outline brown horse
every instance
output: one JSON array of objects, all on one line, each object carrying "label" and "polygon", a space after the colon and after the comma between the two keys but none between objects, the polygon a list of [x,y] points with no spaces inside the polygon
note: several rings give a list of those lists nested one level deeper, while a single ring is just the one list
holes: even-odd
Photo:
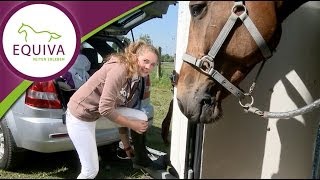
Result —
[{"label": "brown horse", "polygon": [[219,119],[222,114],[221,104],[224,98],[231,94],[235,95],[240,101],[246,98],[248,94],[239,89],[238,85],[259,62],[264,61],[271,57],[277,46],[280,40],[281,34],[281,23],[294,11],[306,2],[304,1],[248,1],[244,2],[222,1],[191,1],[189,6],[191,17],[188,43],[177,82],[177,96],[179,107],[183,114],[188,118],[190,122],[211,123]]}]

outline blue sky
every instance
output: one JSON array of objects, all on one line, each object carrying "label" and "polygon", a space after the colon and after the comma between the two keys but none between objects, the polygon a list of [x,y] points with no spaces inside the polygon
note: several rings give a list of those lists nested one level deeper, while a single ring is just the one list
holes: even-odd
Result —
[{"label": "blue sky", "polygon": [[[148,21],[140,25],[133,29],[133,33],[136,41],[141,35],[147,34],[149,35],[152,41],[154,46],[158,47],[158,46],[162,47],[162,54],[168,54],[173,56],[175,54],[176,48],[176,41],[177,23],[178,7],[178,3],[175,5],[170,5],[166,14],[161,18],[155,18]],[[131,34],[130,32],[125,36],[131,39]]]}]

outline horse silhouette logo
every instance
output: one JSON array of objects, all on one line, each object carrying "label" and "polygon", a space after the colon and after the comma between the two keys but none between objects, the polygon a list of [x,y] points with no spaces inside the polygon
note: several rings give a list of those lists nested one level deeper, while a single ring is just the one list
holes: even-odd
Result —
[{"label": "horse silhouette logo", "polygon": [[[58,3],[51,1],[32,2],[26,1],[11,9],[8,14],[1,23],[1,33],[0,57],[12,72],[21,78],[31,81],[42,82],[51,80],[59,77],[67,72],[74,63],[79,53],[81,42],[81,34],[76,20],[70,11]],[[47,17],[52,17],[49,22]]]},{"label": "horse silhouette logo", "polygon": [[24,32],[25,38],[24,36],[25,42],[36,41],[38,41],[42,39],[43,40],[49,42],[53,39],[58,39],[62,36],[54,32],[46,31],[38,31],[34,30],[34,28],[29,25],[22,23],[22,24],[18,30],[19,35],[20,34]]}]

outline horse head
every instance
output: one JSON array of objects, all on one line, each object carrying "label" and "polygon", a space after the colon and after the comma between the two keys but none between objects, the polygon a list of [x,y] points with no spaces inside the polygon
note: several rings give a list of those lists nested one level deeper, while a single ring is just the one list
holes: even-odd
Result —
[{"label": "horse head", "polygon": [[27,26],[23,23],[22,23],[18,30],[18,33],[22,34],[20,33],[25,32],[26,34],[26,31],[24,27]]},{"label": "horse head", "polygon": [[[304,2],[274,1],[248,1],[235,5],[235,2],[229,1],[190,1],[189,8],[191,16],[188,41],[186,52],[187,56],[183,56],[183,61],[177,82],[177,98],[180,109],[187,118],[192,122],[211,123],[219,119],[222,115],[222,110],[221,106],[223,99],[232,94],[241,94],[237,90],[239,84],[258,63],[270,57],[280,41],[281,33],[281,23],[286,18],[296,9],[301,6]],[[224,31],[225,24],[229,24],[229,30],[225,31],[221,41],[216,42],[217,38],[219,39],[221,31]],[[248,26],[255,26],[258,33],[251,33]],[[228,19],[237,17],[232,26]],[[253,36],[261,37],[256,41]],[[251,21],[251,23],[245,24],[245,20]],[[223,83],[229,83],[229,85],[223,85]],[[218,45],[213,48],[213,44]]]},{"label": "horse head", "polygon": [[23,23],[22,23],[19,29],[18,28],[18,32],[20,35],[23,31],[24,33],[24,39],[26,43],[27,41],[27,39],[28,33],[25,27],[28,27],[28,25],[27,25]]}]

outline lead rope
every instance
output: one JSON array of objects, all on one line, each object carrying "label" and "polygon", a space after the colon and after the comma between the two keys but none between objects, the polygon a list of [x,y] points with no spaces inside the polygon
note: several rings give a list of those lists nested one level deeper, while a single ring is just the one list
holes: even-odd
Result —
[{"label": "lead rope", "polygon": [[249,89],[248,97],[251,97],[251,102],[244,105],[241,102],[241,100],[239,100],[240,105],[243,107],[245,112],[248,112],[256,114],[264,118],[281,118],[285,119],[290,118],[307,113],[312,111],[315,109],[320,107],[320,99],[317,100],[312,103],[301,108],[299,108],[295,110],[284,112],[274,112],[262,111],[257,108],[252,106],[254,101],[254,99],[252,95],[251,95],[255,87],[256,83],[257,80],[266,61],[263,61],[256,76],[256,77],[251,86]]},{"label": "lead rope", "polygon": [[320,158],[319,160],[320,156],[320,151],[319,153],[320,149],[320,124],[318,124],[318,127],[316,139],[314,146],[313,160],[312,169],[312,179],[319,179],[319,174]]},{"label": "lead rope", "polygon": [[244,107],[245,111],[248,112],[256,114],[264,118],[271,118],[286,119],[290,118],[307,113],[312,111],[315,109],[320,107],[320,98],[312,103],[305,106],[297,109],[295,110],[284,112],[274,112],[262,111],[255,107],[251,106]]},{"label": "lead rope", "polygon": [[315,109],[320,107],[320,99],[317,100],[312,103],[305,106],[301,108],[299,108],[295,110],[284,112],[274,112],[262,111],[257,108],[252,106],[254,101],[254,99],[252,95],[251,95],[255,87],[257,79],[261,72],[263,66],[266,61],[263,61],[260,67],[255,79],[252,84],[249,90],[248,97],[251,97],[251,102],[244,105],[241,102],[241,100],[239,100],[240,105],[243,107],[245,112],[249,112],[255,114],[256,114],[264,118],[280,118],[285,119],[290,118],[307,113],[312,111]]}]

